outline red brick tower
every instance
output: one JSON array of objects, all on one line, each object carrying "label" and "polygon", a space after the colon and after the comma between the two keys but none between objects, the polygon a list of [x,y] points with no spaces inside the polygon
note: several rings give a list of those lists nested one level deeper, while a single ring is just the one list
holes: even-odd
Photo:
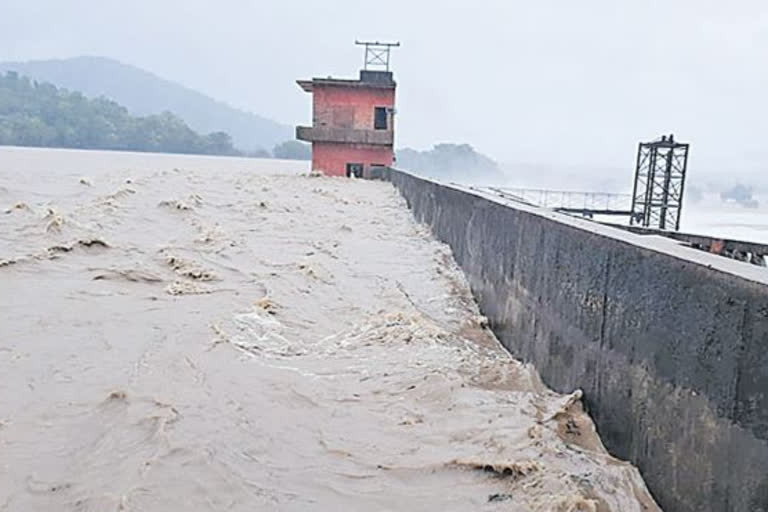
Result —
[{"label": "red brick tower", "polygon": [[[313,123],[311,127],[297,126],[296,139],[312,142],[312,169],[332,176],[367,176],[371,167],[393,165],[395,94],[396,85],[389,67],[390,48],[400,44],[376,43],[357,43],[366,46],[365,68],[361,70],[359,79],[316,78],[297,82],[302,89],[313,94]],[[377,67],[385,69],[369,69]]]}]

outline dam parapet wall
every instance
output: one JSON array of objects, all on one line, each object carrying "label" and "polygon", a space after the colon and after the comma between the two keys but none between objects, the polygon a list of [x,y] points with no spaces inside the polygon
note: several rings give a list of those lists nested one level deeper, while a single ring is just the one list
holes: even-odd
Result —
[{"label": "dam parapet wall", "polygon": [[660,505],[669,512],[768,512],[768,270],[687,247],[665,237],[640,235],[514,202],[470,188],[436,182],[394,169],[381,169],[377,177],[391,181],[405,199],[417,220],[429,226],[435,237],[450,246],[494,332],[514,357],[535,365],[546,383],[558,392],[584,391],[585,403],[608,450],[638,466]]}]

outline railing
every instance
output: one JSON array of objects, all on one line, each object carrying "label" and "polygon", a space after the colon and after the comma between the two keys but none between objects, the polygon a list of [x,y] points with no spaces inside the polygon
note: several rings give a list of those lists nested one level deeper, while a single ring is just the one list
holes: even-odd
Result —
[{"label": "railing", "polygon": [[[485,187],[479,187],[479,189],[516,201],[561,212],[592,218],[596,215],[611,215],[630,216],[632,198],[630,194],[563,191],[540,189]],[[656,235],[674,239],[690,247],[763,267],[768,266],[768,245],[706,236],[633,226],[625,226],[618,224],[609,224],[614,227],[626,230],[642,235]]]},{"label": "railing", "polygon": [[569,191],[522,188],[505,188],[495,187],[489,189],[504,196],[541,207],[559,210],[584,211],[598,212],[602,211],[609,212],[626,212],[628,215],[631,207],[631,195],[614,193]]}]

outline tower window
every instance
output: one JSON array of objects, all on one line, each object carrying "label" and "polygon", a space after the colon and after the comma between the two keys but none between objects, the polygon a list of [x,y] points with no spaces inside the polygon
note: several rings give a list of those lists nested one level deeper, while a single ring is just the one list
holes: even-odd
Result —
[{"label": "tower window", "polygon": [[374,116],[374,129],[379,130],[388,130],[388,124],[387,107],[375,107]]}]

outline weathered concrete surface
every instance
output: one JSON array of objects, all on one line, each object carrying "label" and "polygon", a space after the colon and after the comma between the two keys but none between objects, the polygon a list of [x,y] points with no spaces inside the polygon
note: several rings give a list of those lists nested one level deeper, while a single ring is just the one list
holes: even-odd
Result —
[{"label": "weathered concrete surface", "polygon": [[768,512],[768,278],[764,269],[679,246],[668,240],[645,237],[511,203],[464,188],[436,183],[400,171],[386,170],[384,174],[401,192],[418,220],[429,225],[437,238],[450,245],[493,329],[513,355],[535,364],[547,383],[560,392],[583,388],[586,402],[610,451],[637,464],[662,507],[671,512],[729,511]]}]

